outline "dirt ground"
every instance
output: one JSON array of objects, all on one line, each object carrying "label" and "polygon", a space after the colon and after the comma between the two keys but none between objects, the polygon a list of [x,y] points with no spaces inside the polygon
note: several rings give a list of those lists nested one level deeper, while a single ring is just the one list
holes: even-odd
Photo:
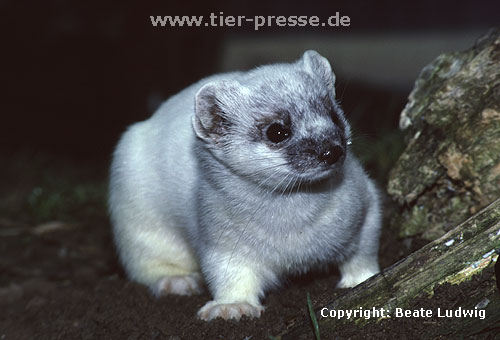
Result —
[{"label": "dirt ground", "polygon": [[[34,226],[20,225],[8,220],[1,220],[0,225],[1,276],[0,301],[1,312],[0,325],[0,339],[176,339],[269,339],[268,335],[273,335],[307,317],[306,292],[310,293],[314,307],[320,307],[342,291],[333,289],[339,277],[335,272],[291,279],[281,290],[270,292],[265,301],[267,308],[261,319],[237,322],[220,320],[205,322],[195,319],[196,312],[209,298],[208,293],[192,297],[167,296],[156,300],[145,287],[127,281],[117,262],[111,240],[110,227],[107,222],[74,224],[56,223]],[[429,326],[420,320],[406,319],[404,324],[388,324],[370,329],[369,334],[322,334],[322,339],[337,338],[365,339],[372,337],[399,338],[414,339],[417,331]],[[382,266],[387,266],[403,253],[394,251],[395,240],[384,234],[381,255]],[[455,300],[454,292],[440,292],[442,301],[450,293]]]},{"label": "dirt ground", "polygon": [[[314,308],[320,308],[344,291],[334,288],[339,278],[335,268],[328,273],[318,273],[291,279],[280,289],[268,293],[264,302],[267,308],[260,319],[244,319],[240,322],[219,320],[204,322],[195,317],[197,311],[210,297],[207,291],[203,295],[190,297],[169,296],[155,299],[145,287],[128,281],[118,263],[111,237],[110,225],[103,207],[96,213],[85,204],[76,204],[64,214],[51,212],[50,207],[43,206],[49,216],[60,216],[55,222],[36,222],[19,214],[7,214],[0,217],[0,340],[25,339],[161,339],[175,340],[206,339],[268,339],[308,318],[306,292],[310,294]],[[412,318],[398,321],[390,320],[366,328],[361,332],[343,328],[334,334],[321,334],[321,339],[408,339],[425,338],[425,331],[432,327],[443,328],[443,339],[447,339],[445,329],[458,326],[445,320],[420,320]],[[432,307],[433,303],[441,307],[451,306],[459,299],[466,297],[463,291],[479,289],[485,284],[494,284],[494,273],[486,271],[480,277],[467,283],[467,288],[448,287],[436,292],[432,300],[415,301],[416,306]],[[414,242],[410,247],[398,241],[387,229],[383,232],[379,261],[384,269],[422,245]],[[471,337],[494,339],[491,331]],[[23,188],[10,188],[5,182],[4,189],[22,192]],[[53,196],[44,196],[43,202],[54,200]],[[306,339],[314,339],[312,327]],[[26,180],[24,186],[31,188],[33,183]],[[78,189],[79,195],[86,197],[82,190]]]},{"label": "dirt ground", "polygon": [[215,321],[205,322],[195,319],[196,311],[210,298],[208,293],[192,297],[167,296],[156,300],[145,287],[127,281],[117,262],[112,244],[109,224],[105,221],[89,224],[74,224],[56,223],[33,226],[16,225],[15,222],[3,220],[0,228],[1,272],[0,302],[3,316],[0,322],[0,339],[209,339],[265,339],[306,316],[306,292],[310,293],[316,306],[327,301],[334,291],[338,275],[320,275],[316,281],[306,278],[292,280],[284,289],[270,293],[265,300],[267,308],[261,319],[236,322]]}]

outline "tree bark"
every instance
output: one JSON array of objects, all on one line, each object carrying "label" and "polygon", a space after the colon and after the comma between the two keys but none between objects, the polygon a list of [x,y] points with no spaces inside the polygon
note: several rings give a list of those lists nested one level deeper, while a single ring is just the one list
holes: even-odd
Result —
[{"label": "tree bark", "polygon": [[400,127],[406,131],[407,148],[391,171],[387,189],[389,194],[399,205],[400,213],[393,216],[390,225],[401,237],[417,236],[429,241],[434,240],[500,196],[500,30],[496,30],[479,40],[475,47],[463,52],[456,52],[442,55],[423,69],[400,117]]}]

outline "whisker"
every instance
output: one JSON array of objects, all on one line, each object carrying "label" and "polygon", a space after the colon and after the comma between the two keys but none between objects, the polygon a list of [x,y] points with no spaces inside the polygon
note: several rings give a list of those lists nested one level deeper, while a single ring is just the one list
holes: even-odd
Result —
[{"label": "whisker", "polygon": [[341,103],[346,89],[349,81],[349,79],[346,79],[344,87],[341,94],[340,99],[336,100],[340,103]]},{"label": "whisker", "polygon": [[272,165],[264,168],[262,168],[256,171],[251,174],[248,174],[248,176],[251,176],[260,175],[260,174],[269,170],[278,168],[283,167],[287,165],[289,165],[288,161],[287,163],[277,164]]}]

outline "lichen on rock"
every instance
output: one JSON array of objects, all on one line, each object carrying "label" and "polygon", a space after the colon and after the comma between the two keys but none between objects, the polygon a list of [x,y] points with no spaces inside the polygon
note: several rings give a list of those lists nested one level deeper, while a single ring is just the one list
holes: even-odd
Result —
[{"label": "lichen on rock", "polygon": [[398,230],[401,237],[418,235],[430,241],[442,235],[454,226],[500,196],[500,32],[498,28],[479,40],[474,47],[466,51],[443,54],[423,69],[409,97],[409,101],[400,116],[400,128],[406,131],[406,149],[391,172],[387,189],[390,196],[398,203],[401,213],[393,218],[391,225]]}]

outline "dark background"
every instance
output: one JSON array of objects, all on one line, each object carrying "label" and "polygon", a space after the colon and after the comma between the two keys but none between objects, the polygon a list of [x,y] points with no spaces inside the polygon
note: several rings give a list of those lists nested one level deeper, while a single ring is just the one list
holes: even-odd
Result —
[{"label": "dark background", "polygon": [[[367,34],[397,34],[402,35],[423,32],[431,35],[438,31],[454,32],[481,31],[498,25],[500,12],[498,1],[412,1],[402,5],[400,0],[373,1],[369,3],[348,1],[331,1],[320,4],[302,1],[269,1],[259,4],[254,1],[220,1],[213,5],[206,2],[193,3],[183,2],[154,7],[137,1],[106,2],[47,0],[43,1],[0,1],[1,66],[0,71],[3,85],[1,105],[2,118],[0,140],[1,152],[8,156],[21,152],[36,153],[45,152],[79,161],[107,161],[120,135],[130,123],[147,118],[161,98],[166,98],[193,82],[221,70],[222,47],[229,36],[232,40],[245,39],[275,38],[278,44],[281,36],[333,37],[337,35],[358,37]],[[252,26],[220,28],[152,27],[149,15],[205,15],[221,12],[227,15],[317,15],[323,20],[337,11],[352,18],[349,28],[301,27],[287,28],[274,26],[255,31]],[[364,97],[387,95],[375,86],[354,81],[347,86],[340,73],[338,85],[342,86],[343,104],[347,112]],[[384,110],[394,129],[397,125],[397,117],[414,82],[410,81],[389,95],[396,96],[392,110]],[[361,132],[370,133],[376,119],[359,117],[357,123]],[[289,56],[287,61],[299,58],[298,54]],[[266,54],[260,60],[267,61]]]}]

